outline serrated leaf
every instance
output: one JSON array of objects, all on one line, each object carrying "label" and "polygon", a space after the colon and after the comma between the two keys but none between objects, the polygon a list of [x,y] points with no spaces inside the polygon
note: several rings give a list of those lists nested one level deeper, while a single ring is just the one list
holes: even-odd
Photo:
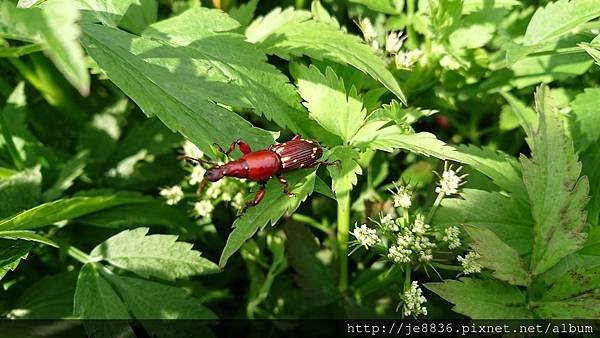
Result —
[{"label": "serrated leaf", "polygon": [[33,231],[25,230],[13,230],[11,231],[0,231],[0,238],[10,239],[31,241],[40,243],[58,248],[60,246],[56,242],[42,235],[38,234]]},{"label": "serrated leaf", "polygon": [[543,301],[554,301],[565,300],[576,297],[593,296],[593,291],[599,289],[600,289],[600,266],[589,269],[580,269],[572,270],[567,273],[560,279],[552,285],[552,286],[543,296]]},{"label": "serrated leaf", "polygon": [[74,158],[66,162],[54,184],[47,190],[43,194],[45,200],[48,201],[53,200],[59,197],[61,193],[70,188],[74,181],[82,174],[88,159],[89,153],[88,151],[82,151],[74,156]]},{"label": "serrated leaf", "polygon": [[590,185],[590,200],[588,204],[588,222],[594,225],[598,225],[600,221],[600,170],[597,169],[600,168],[600,141],[597,141],[589,146],[586,151],[581,154],[582,168],[582,174],[588,177]]},{"label": "serrated leaf", "polygon": [[249,2],[241,4],[237,6],[230,9],[228,13],[232,18],[239,22],[242,27],[246,27],[251,21],[254,16],[255,11],[257,6],[258,0],[250,0]]},{"label": "serrated leaf", "polygon": [[74,4],[82,13],[82,21],[100,22],[105,25],[111,27],[117,27],[128,10],[134,5],[139,5],[139,0],[76,0]]},{"label": "serrated leaf", "polygon": [[263,228],[269,223],[273,225],[285,214],[290,214],[298,208],[301,202],[305,200],[313,191],[315,183],[316,170],[312,170],[297,170],[285,176],[288,181],[290,191],[296,195],[291,197],[283,193],[281,184],[275,180],[270,180],[266,187],[266,193],[263,199],[259,205],[248,208],[246,212],[241,216],[237,218],[233,225],[234,229],[229,235],[218,264],[221,268],[225,266],[229,258],[251,237],[255,234],[257,230]]},{"label": "serrated leaf", "polygon": [[594,45],[583,43],[581,43],[577,45],[586,51],[586,53],[594,59],[595,63],[599,66],[600,66],[600,49],[594,47],[599,45]]},{"label": "serrated leaf", "polygon": [[79,223],[109,228],[118,229],[129,228],[143,226],[163,226],[171,228],[185,228],[187,225],[192,226],[193,223],[185,212],[173,207],[167,205],[162,201],[153,201],[148,203],[138,204],[124,205],[113,207],[82,216],[76,220]]},{"label": "serrated leaf", "polygon": [[44,47],[44,51],[71,84],[77,88],[85,96],[89,91],[90,79],[84,59],[84,54],[79,42],[80,30],[76,22],[79,18],[79,11],[67,0],[53,0],[45,3],[42,7],[24,8],[17,8],[9,2],[4,1],[0,2],[0,35],[12,39],[38,43]]},{"label": "serrated leaf", "polygon": [[41,178],[40,167],[34,167],[14,174],[8,178],[0,180],[0,217],[7,217],[26,209],[34,206],[38,203],[41,196]]},{"label": "serrated leaf", "polygon": [[179,288],[159,283],[136,278],[125,277],[110,275],[109,279],[121,296],[132,316],[139,320],[148,319],[158,320],[156,319],[167,320],[175,319],[184,320],[198,320],[215,319],[217,318],[214,313],[202,305],[198,299],[188,297],[185,291]]},{"label": "serrated leaf", "polygon": [[464,162],[468,164],[474,169],[489,177],[497,186],[511,193],[513,197],[517,198],[519,201],[526,202],[528,198],[527,192],[523,183],[518,163],[516,159],[502,152],[470,145],[461,145],[456,148],[460,152]]},{"label": "serrated leaf", "polygon": [[[82,319],[101,320],[113,319],[114,320],[122,320],[131,319],[126,307],[109,283],[99,272],[103,267],[95,263],[90,263],[83,265],[78,276],[75,292],[73,308],[75,316]],[[113,321],[112,325],[118,325],[118,329],[128,328],[127,322],[121,322]],[[117,329],[113,327],[111,329]]]},{"label": "serrated leaf", "polygon": [[129,204],[133,204],[147,202],[148,198],[139,196],[113,195],[107,196],[77,197],[62,199],[51,202],[45,203],[19,213],[13,216],[0,220],[0,230],[15,230],[34,229],[58,222],[75,218],[100,210],[118,205]]},{"label": "serrated leaf", "polygon": [[104,260],[117,267],[131,271],[145,278],[155,277],[167,280],[174,280],[178,278],[185,278],[195,275],[212,273],[218,271],[217,265],[202,257],[200,252],[192,249],[192,244],[184,242],[177,242],[177,235],[147,235],[149,228],[138,228],[123,231],[95,247],[89,255],[98,260]]},{"label": "serrated leaf", "polygon": [[598,112],[598,108],[600,105],[600,88],[586,88],[584,92],[576,96],[575,100],[571,101],[571,106],[572,112],[570,116],[571,123],[571,133],[577,152],[581,153],[587,149],[591,144],[600,140],[600,116]]},{"label": "serrated leaf", "polygon": [[534,311],[539,317],[553,319],[596,319],[600,317],[600,295],[593,296],[578,297],[566,300],[550,302],[541,302]]},{"label": "serrated leaf", "polygon": [[369,148],[381,150],[389,152],[399,148],[426,156],[433,156],[440,159],[453,160],[460,162],[464,162],[465,158],[454,148],[437,139],[434,134],[426,132],[421,132],[414,134],[407,134],[405,130],[396,125],[392,125],[378,130],[374,134],[374,139],[367,141],[359,141],[354,145],[359,146],[366,143]]},{"label": "serrated leaf", "polygon": [[[202,81],[196,80],[202,91],[197,87],[189,88],[188,95],[194,95],[231,106],[254,108],[259,115],[263,114],[269,119],[273,120],[282,127],[287,127],[295,133],[321,139],[331,136],[323,135],[323,130],[313,121],[309,119],[306,112],[299,103],[300,98],[286,76],[273,66],[267,63],[266,55],[255,46],[245,41],[244,36],[227,31],[240,26],[237,22],[222,12],[201,7],[194,7],[177,16],[156,23],[147,28],[141,36],[147,38],[181,47],[185,54],[185,62],[194,64],[195,72],[189,75],[197,77],[198,72],[203,75]],[[162,52],[168,52],[170,48],[160,47],[155,50],[159,57]],[[161,61],[163,66],[169,67],[171,63],[164,56]],[[171,67],[181,67],[181,65],[172,65]]]},{"label": "serrated leaf", "polygon": [[255,43],[268,54],[273,54],[289,60],[290,56],[300,56],[305,55],[318,60],[327,59],[337,62],[351,65],[369,75],[374,79],[380,82],[400,99],[404,103],[406,103],[405,97],[397,81],[387,69],[382,59],[376,55],[371,47],[361,42],[359,38],[345,33],[328,24],[309,20],[310,15],[300,11],[293,11],[287,10],[282,13],[280,9],[275,9],[264,17],[252,23],[246,33],[248,40]]},{"label": "serrated leaf", "polygon": [[76,272],[65,272],[54,275],[46,276],[32,285],[23,292],[12,309],[7,315],[8,318],[15,319],[63,319],[72,318],[73,314],[73,301],[77,276]]},{"label": "serrated leaf", "polygon": [[516,98],[515,96],[510,93],[504,92],[499,92],[507,101],[518,119],[519,123],[524,130],[527,136],[531,138],[532,132],[532,127],[536,127],[537,123],[535,111]]},{"label": "serrated leaf", "polygon": [[331,155],[328,157],[327,161],[331,162],[340,160],[340,166],[334,165],[327,168],[332,180],[332,190],[334,191],[338,205],[344,206],[349,204],[351,190],[353,186],[357,184],[358,179],[358,175],[362,175],[362,169],[357,161],[360,155],[358,151],[352,148],[345,146],[339,146],[331,149]]},{"label": "serrated leaf", "polygon": [[33,245],[33,243],[26,241],[18,240],[0,239],[0,280],[5,276],[7,272],[15,270],[18,265],[19,265],[20,261],[26,258]]},{"label": "serrated leaf", "polygon": [[304,105],[308,108],[311,118],[315,120],[325,129],[336,135],[340,136],[344,142],[348,142],[361,126],[366,116],[366,111],[363,107],[355,88],[350,89],[348,94],[342,79],[337,76],[331,68],[327,67],[324,75],[314,66],[306,67],[300,64],[293,64],[291,70],[297,80],[298,90],[304,101]]},{"label": "serrated leaf", "polygon": [[460,194],[461,199],[457,198],[443,198],[441,208],[437,209],[431,223],[442,228],[453,226],[460,227],[463,223],[479,227],[484,227],[492,231],[504,242],[511,246],[521,255],[531,252],[531,245],[533,236],[531,215],[528,208],[514,200],[499,193],[470,189],[463,189]]},{"label": "serrated leaf", "polygon": [[600,0],[579,0],[575,1],[569,0],[561,0],[549,3],[544,7],[538,8],[531,19],[527,27],[523,41],[524,45],[528,46],[542,43],[557,38],[563,34],[567,33],[581,24],[600,16]]},{"label": "serrated leaf", "polygon": [[337,288],[333,277],[330,272],[317,257],[316,254],[318,249],[317,240],[310,230],[298,223],[290,223],[285,226],[285,231],[287,239],[286,246],[288,254],[288,259],[291,266],[298,274],[297,282],[311,299],[315,304],[322,305],[332,302],[337,296]]},{"label": "serrated leaf", "polygon": [[477,227],[469,225],[462,226],[473,240],[470,244],[471,248],[482,256],[478,260],[481,265],[494,271],[493,276],[514,285],[521,285],[525,286],[529,284],[529,278],[525,264],[519,255],[517,251],[504,242],[492,231],[484,227]]},{"label": "serrated leaf", "polygon": [[363,5],[368,8],[378,12],[393,15],[397,15],[401,13],[404,5],[404,1],[400,0],[401,1],[395,0],[348,0],[352,3],[355,3]]},{"label": "serrated leaf", "polygon": [[466,315],[474,319],[533,319],[533,314],[526,308],[526,295],[517,287],[494,280],[482,280],[471,278],[460,278],[460,280],[448,280],[442,283],[426,283],[425,287],[450,302],[454,304],[453,311]]},{"label": "serrated leaf", "polygon": [[312,16],[315,21],[320,22],[326,23],[337,29],[340,29],[340,25],[336,17],[330,14],[321,3],[319,0],[311,2],[311,12]]},{"label": "serrated leaf", "polygon": [[[176,130],[207,153],[211,153],[212,143],[229,144],[238,137],[258,147],[265,147],[274,142],[274,135],[267,131],[253,127],[240,116],[214,103],[211,99],[219,98],[219,101],[243,105],[237,95],[231,95],[226,99],[217,96],[230,94],[231,85],[227,83],[228,77],[220,73],[215,74],[216,78],[209,81],[204,77],[211,68],[207,62],[191,61],[199,54],[194,48],[176,47],[164,42],[132,35],[117,29],[90,24],[82,24],[84,35],[82,42],[89,54],[107,74],[109,78],[149,116],[155,115],[172,130]],[[229,121],[225,125],[220,121]],[[199,72],[204,75],[198,77]]]},{"label": "serrated leaf", "polygon": [[539,115],[538,127],[534,129],[532,137],[527,139],[532,151],[531,159],[521,156],[521,161],[523,168],[523,178],[529,195],[534,223],[534,239],[530,268],[534,275],[538,275],[549,269],[564,257],[580,249],[585,241],[585,234],[581,232],[586,222],[586,215],[584,208],[588,200],[589,185],[586,177],[579,178],[582,164],[578,162],[572,143],[565,135],[564,122],[555,110],[550,102],[551,98],[546,87],[541,86],[536,93],[536,109]]},{"label": "serrated leaf", "polygon": [[118,25],[126,30],[139,35],[145,28],[153,23],[157,20],[158,10],[158,1],[154,0],[138,0],[140,3],[132,3],[127,9],[120,21]]}]

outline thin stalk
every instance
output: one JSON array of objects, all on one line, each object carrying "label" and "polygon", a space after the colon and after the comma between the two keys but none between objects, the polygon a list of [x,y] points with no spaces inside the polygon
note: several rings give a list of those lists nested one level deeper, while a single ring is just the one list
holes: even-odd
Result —
[{"label": "thin stalk", "polygon": [[410,288],[412,280],[411,279],[411,267],[408,263],[406,266],[405,272],[404,291],[408,290]]},{"label": "thin stalk", "polygon": [[439,268],[444,270],[455,271],[463,271],[463,268],[459,266],[450,265],[441,263],[431,262],[430,265],[436,268]]},{"label": "thin stalk", "polygon": [[350,201],[349,194],[347,193],[342,198],[338,198],[337,221],[337,241],[339,265],[339,282],[338,287],[340,291],[346,291],[348,284],[348,244],[349,236],[350,214]]},{"label": "thin stalk", "polygon": [[325,233],[330,233],[330,229],[321,223],[314,219],[308,216],[302,214],[294,213],[291,218],[295,221],[302,223],[304,223],[317,229]]},{"label": "thin stalk", "polygon": [[441,202],[444,196],[444,192],[440,192],[436,198],[433,205],[428,214],[426,219],[426,223],[429,224]]},{"label": "thin stalk", "polygon": [[413,20],[415,9],[415,0],[407,0],[406,4],[407,6],[407,16],[409,24],[408,24],[406,28],[407,30],[407,38],[408,36],[407,43],[409,49],[414,49],[418,45],[417,43],[417,39],[413,26],[414,23]]},{"label": "thin stalk", "polygon": [[68,243],[58,239],[52,238],[51,240],[58,244],[59,248],[64,251],[70,256],[76,260],[84,264],[97,261],[97,259],[95,259],[79,249],[73,246]]}]

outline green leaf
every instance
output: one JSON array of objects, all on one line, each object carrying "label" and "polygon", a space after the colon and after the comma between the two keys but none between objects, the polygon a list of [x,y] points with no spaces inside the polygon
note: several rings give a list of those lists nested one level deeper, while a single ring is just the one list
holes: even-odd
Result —
[{"label": "green leaf", "polygon": [[542,302],[534,311],[539,317],[553,319],[597,319],[600,315],[600,311],[597,310],[600,308],[600,300],[597,294],[595,298],[589,297],[576,297],[571,299],[553,302]]},{"label": "green leaf", "polygon": [[499,92],[505,99],[509,104],[517,118],[521,126],[524,130],[527,136],[530,137],[532,136],[532,126],[535,127],[537,123],[535,111],[516,98],[515,96],[510,93],[506,92]]},{"label": "green leaf", "polygon": [[200,252],[192,250],[192,244],[184,242],[177,242],[177,235],[147,235],[149,228],[138,228],[123,231],[95,247],[89,255],[98,260],[104,260],[117,267],[131,271],[145,278],[155,277],[167,280],[174,280],[178,278],[185,278],[195,275],[217,272],[218,268],[215,264],[202,257]]},{"label": "green leaf", "polygon": [[585,50],[585,52],[589,54],[594,60],[597,65],[600,66],[600,49],[597,48],[598,45],[594,45],[583,43],[578,44],[578,46]]},{"label": "green leaf", "polygon": [[600,168],[600,141],[597,141],[589,146],[587,150],[581,154],[582,168],[582,173],[588,177],[590,185],[590,200],[588,206],[588,221],[593,225],[598,225],[600,221],[599,217],[600,215],[600,170],[597,169]]},{"label": "green leaf", "polygon": [[453,226],[460,227],[463,223],[478,227],[484,227],[492,231],[504,242],[515,249],[521,256],[531,252],[531,245],[533,236],[531,215],[528,208],[515,200],[496,192],[489,192],[481,190],[463,189],[460,194],[461,199],[457,198],[443,198],[441,208],[437,209],[431,223],[442,228]]},{"label": "green leaf", "polygon": [[365,6],[368,8],[378,12],[392,15],[396,15],[400,14],[403,8],[404,1],[400,0],[348,0],[353,3],[357,3]]},{"label": "green leaf", "polygon": [[442,283],[430,283],[424,284],[427,288],[455,305],[451,310],[468,316],[473,319],[533,319],[533,314],[526,308],[526,296],[518,287],[507,284],[492,279],[482,280],[471,278],[460,278],[460,280],[448,280]]},{"label": "green leaf", "polygon": [[116,288],[133,317],[139,320],[148,319],[167,319],[198,320],[215,319],[217,318],[214,313],[202,305],[198,299],[188,297],[185,291],[179,288],[142,279],[109,275],[109,280]]},{"label": "green leaf", "polygon": [[61,221],[73,219],[96,211],[115,206],[125,204],[133,204],[147,202],[148,198],[137,196],[113,195],[108,196],[78,197],[68,198],[42,204],[10,217],[0,220],[0,230],[16,230],[33,229],[41,227]]},{"label": "green leaf", "polygon": [[254,16],[255,11],[257,6],[258,0],[250,0],[249,2],[241,4],[237,6],[230,9],[228,13],[232,18],[239,22],[242,27],[246,27],[251,21]]},{"label": "green leaf", "polygon": [[72,185],[75,180],[82,174],[88,159],[89,153],[88,151],[81,151],[72,159],[67,162],[61,170],[57,179],[53,185],[47,190],[43,194],[45,200],[50,201],[57,198]]},{"label": "green leaf", "polygon": [[461,26],[452,33],[449,38],[450,46],[456,50],[479,48],[487,44],[494,36],[498,30],[498,26],[506,16],[508,12],[506,9],[500,8],[486,8],[472,13],[462,18]]},{"label": "green leaf", "polygon": [[23,210],[34,206],[38,203],[41,196],[41,181],[42,179],[39,166],[16,173],[6,179],[0,180],[0,217],[6,217],[22,211]]},{"label": "green leaf", "polygon": [[55,0],[46,2],[42,7],[26,8],[17,8],[9,2],[5,1],[0,2],[0,36],[28,42],[35,42],[44,47],[44,51],[71,84],[77,88],[85,96],[89,91],[90,79],[84,59],[84,54],[79,42],[80,29],[76,23],[79,18],[79,13],[69,0]]},{"label": "green leaf", "polygon": [[464,0],[463,3],[462,13],[463,15],[467,14],[484,9],[491,8],[504,8],[509,9],[516,6],[520,6],[521,2],[517,0]]},{"label": "green leaf", "polygon": [[148,202],[150,203],[122,205],[105,209],[77,218],[76,222],[96,226],[116,229],[129,228],[141,226],[163,226],[171,228],[185,228],[187,225],[192,226],[193,222],[191,222],[189,216],[182,211],[173,207],[167,205],[162,201],[156,201]]},{"label": "green leaf", "polygon": [[[75,291],[74,302],[73,307],[75,316],[79,318],[100,320],[113,319],[129,319],[130,317],[126,307],[105,278],[98,271],[104,267],[95,263],[89,263],[84,265],[80,270]],[[128,327],[126,322],[122,322],[123,325]]]},{"label": "green leaf", "polygon": [[331,155],[326,159],[330,162],[339,160],[341,164],[339,166],[335,165],[327,168],[332,180],[332,190],[334,191],[338,205],[349,205],[350,194],[353,186],[357,184],[358,175],[362,175],[362,169],[357,161],[360,155],[358,151],[346,146],[339,146],[331,149]]},{"label": "green leaf", "polygon": [[[254,108],[258,114],[263,114],[268,118],[273,120],[282,127],[286,127],[296,133],[317,138],[322,130],[315,122],[309,119],[306,112],[299,103],[299,97],[294,88],[279,70],[266,62],[266,55],[255,46],[245,41],[245,36],[226,31],[239,27],[239,23],[220,11],[199,7],[194,7],[177,16],[156,23],[147,28],[141,36],[168,45],[180,46],[179,50],[185,53],[184,61],[194,66],[186,78],[193,76],[197,86],[188,89],[188,95],[198,96],[231,106]],[[163,56],[161,66],[170,68],[178,67],[179,73],[184,71],[181,64],[175,64]],[[159,57],[171,49],[165,46],[157,47],[153,52]],[[197,74],[202,74],[204,78],[199,80]],[[189,82],[185,86],[193,86],[193,82]],[[190,22],[196,23],[190,27]]]},{"label": "green leaf", "polygon": [[271,180],[267,183],[265,196],[259,205],[248,208],[246,212],[241,216],[237,218],[233,225],[234,229],[230,234],[220,257],[219,264],[221,268],[225,266],[229,258],[242,246],[244,242],[255,234],[258,229],[262,229],[269,223],[273,225],[285,214],[291,214],[299,207],[300,203],[306,199],[313,191],[315,184],[316,170],[310,169],[308,170],[298,170],[286,175],[291,192],[295,194],[295,196],[290,197],[283,193],[281,184],[275,180]]},{"label": "green leaf", "polygon": [[[225,83],[229,78],[218,71],[209,82],[205,77],[212,68],[209,63],[193,59],[200,56],[196,49],[185,47],[177,47],[162,41],[132,35],[116,29],[89,24],[82,24],[84,35],[82,42],[89,54],[107,74],[109,78],[149,116],[155,115],[171,129],[177,131],[208,153],[212,152],[211,147],[212,143],[229,144],[237,138],[242,138],[254,146],[263,147],[273,143],[274,135],[264,130],[253,127],[240,116],[214,103],[211,99],[231,93],[232,85]],[[232,95],[227,100],[242,104],[237,95]],[[219,97],[220,102],[227,101]]]},{"label": "green leaf", "polygon": [[534,234],[533,249],[530,268],[534,275],[542,273],[550,268],[564,257],[580,249],[585,240],[585,235],[581,232],[585,224],[586,215],[584,208],[588,200],[589,183],[586,177],[580,178],[581,166],[577,159],[572,143],[565,135],[564,121],[554,109],[550,102],[551,98],[546,87],[542,86],[536,91],[536,110],[539,115],[538,127],[534,129],[532,137],[527,139],[532,151],[531,159],[521,155],[521,161],[523,168],[523,178],[529,195],[534,223]]},{"label": "green leaf", "polygon": [[326,59],[344,64],[348,64],[362,71],[381,83],[399,98],[402,102],[406,103],[405,97],[399,85],[393,76],[387,69],[382,59],[376,55],[371,47],[361,42],[358,37],[345,33],[326,23],[309,20],[310,14],[300,11],[287,10],[282,12],[278,7],[263,18],[255,20],[248,28],[246,34],[249,41],[255,43],[268,54],[273,54],[289,60],[291,56],[299,56],[306,55],[317,60]]},{"label": "green leaf", "polygon": [[156,21],[158,12],[158,1],[154,0],[139,0],[139,3],[133,2],[127,9],[124,15],[119,22],[119,26],[135,34],[141,34],[144,29]]},{"label": "green leaf", "polygon": [[482,256],[478,261],[483,266],[494,271],[493,276],[514,285],[521,285],[525,286],[529,284],[529,278],[525,264],[519,255],[517,251],[505,243],[492,231],[484,227],[477,227],[469,225],[462,226],[473,240],[470,245],[473,250]]},{"label": "green leaf", "polygon": [[18,240],[0,239],[0,280],[5,276],[7,272],[15,270],[21,260],[26,259],[28,254],[32,247],[33,243],[26,241]]},{"label": "green leaf", "polygon": [[54,275],[46,276],[32,285],[23,292],[12,309],[7,315],[8,318],[19,319],[63,319],[72,318],[73,314],[73,301],[77,276],[76,272],[65,272]]},{"label": "green leaf", "polygon": [[75,5],[82,11],[82,21],[100,22],[105,25],[111,27],[117,27],[121,21],[123,17],[134,4],[138,5],[140,0],[76,0]]},{"label": "green leaf", "polygon": [[570,116],[571,122],[571,133],[577,152],[581,153],[587,149],[590,145],[600,139],[600,128],[597,127],[600,125],[600,115],[597,108],[600,106],[600,88],[586,88],[584,92],[576,96],[575,100],[571,102],[571,106],[572,112]]},{"label": "green leaf", "polygon": [[523,183],[518,162],[512,157],[499,151],[494,151],[488,148],[481,148],[471,145],[461,145],[456,148],[460,152],[464,162],[468,164],[474,169],[489,177],[499,187],[511,193],[513,197],[517,198],[519,201],[526,202],[528,198],[527,192]]},{"label": "green leaf", "polygon": [[[390,152],[398,148],[406,150],[426,156],[433,156],[440,159],[452,160],[464,162],[465,158],[453,147],[447,145],[442,141],[438,140],[435,135],[427,132],[421,132],[414,134],[408,134],[400,127],[396,125],[392,125],[373,132],[374,138],[370,140],[356,140],[354,145],[359,146],[366,144],[370,148]],[[367,133],[362,133],[362,135],[367,135]]]},{"label": "green leaf", "polygon": [[559,300],[563,300],[571,298],[584,296],[588,293],[590,296],[593,291],[600,288],[600,267],[596,267],[591,269],[582,269],[572,270],[567,273],[560,279],[543,295],[543,299],[547,301]]},{"label": "green leaf", "polygon": [[544,7],[538,8],[531,19],[527,27],[523,41],[524,45],[529,46],[539,44],[559,37],[586,22],[600,16],[600,0],[579,0],[575,1],[569,0],[560,0],[558,1],[549,3]]},{"label": "green leaf", "polygon": [[36,242],[51,246],[58,248],[60,246],[50,239],[46,237],[36,233],[34,231],[24,230],[13,230],[11,231],[0,231],[0,238],[13,239],[17,239],[29,241]]},{"label": "green leaf", "polygon": [[304,226],[298,223],[287,223],[284,229],[287,239],[286,246],[289,258],[288,259],[291,266],[298,274],[297,282],[316,305],[323,305],[332,302],[338,295],[337,289],[334,278],[331,273],[316,256],[318,249],[319,249],[317,240],[313,234]]},{"label": "green leaf", "polygon": [[326,23],[337,29],[340,29],[340,25],[335,16],[331,15],[324,7],[319,0],[311,2],[311,13],[315,21],[320,22]]},{"label": "green leaf", "polygon": [[347,94],[343,80],[337,76],[331,68],[327,67],[324,75],[314,66],[306,67],[297,63],[293,63],[291,69],[292,73],[297,80],[298,90],[304,101],[304,105],[308,108],[311,118],[315,120],[325,129],[336,135],[340,136],[343,141],[347,142],[351,139],[361,126],[366,116],[366,111],[363,107],[357,92],[353,86]]}]

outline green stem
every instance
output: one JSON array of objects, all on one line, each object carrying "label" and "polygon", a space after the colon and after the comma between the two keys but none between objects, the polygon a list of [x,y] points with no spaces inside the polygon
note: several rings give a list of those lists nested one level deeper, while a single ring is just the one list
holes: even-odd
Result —
[{"label": "green stem", "polygon": [[430,265],[436,268],[439,268],[444,270],[457,271],[463,271],[463,268],[459,266],[450,265],[441,263],[431,262]]},{"label": "green stem", "polygon": [[306,224],[313,227],[326,233],[330,233],[330,229],[321,223],[314,219],[308,216],[296,213],[294,213],[291,218],[295,221]]},{"label": "green stem", "polygon": [[426,218],[426,224],[429,224],[441,202],[444,196],[444,192],[440,192],[436,198],[436,199]]},{"label": "green stem", "polygon": [[64,241],[53,238],[51,240],[58,244],[61,250],[65,251],[67,254],[76,260],[84,264],[97,261],[97,260],[87,254],[86,253]]},{"label": "green stem", "polygon": [[349,235],[350,213],[350,201],[349,194],[347,193],[343,196],[338,198],[337,223],[337,242],[338,248],[339,270],[339,282],[338,286],[340,291],[346,291],[348,284],[348,245]]},{"label": "green stem", "polygon": [[415,32],[413,26],[414,23],[413,20],[415,9],[415,0],[407,0],[406,5],[407,3],[407,13],[408,23],[409,23],[406,28],[407,30],[407,46],[409,49],[413,49],[417,47],[417,40]]},{"label": "green stem", "polygon": [[404,292],[405,291],[409,289],[411,285],[412,280],[411,279],[411,267],[408,263],[406,266],[405,275],[404,288]]}]

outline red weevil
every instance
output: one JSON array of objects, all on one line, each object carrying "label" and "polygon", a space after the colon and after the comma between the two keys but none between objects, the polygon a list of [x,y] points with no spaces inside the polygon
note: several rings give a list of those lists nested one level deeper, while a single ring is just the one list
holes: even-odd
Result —
[{"label": "red weevil", "polygon": [[[256,151],[252,151],[248,144],[240,138],[232,143],[227,151],[216,145],[220,151],[228,155],[238,146],[243,155],[240,159],[231,161],[220,166],[207,161],[186,156],[182,156],[181,158],[201,163],[204,162],[214,165],[205,172],[205,180],[215,182],[226,176],[230,177],[243,178],[258,182],[260,187],[253,200],[245,206],[254,206],[260,203],[264,196],[267,181],[275,176],[284,187],[284,193],[293,196],[289,189],[287,180],[281,174],[297,169],[313,167],[320,164],[325,165],[339,164],[339,160],[334,162],[319,161],[323,153],[321,146],[315,141],[304,139],[297,135],[289,141],[270,146],[266,149]],[[197,192],[201,191],[205,181],[199,184]]]}]

